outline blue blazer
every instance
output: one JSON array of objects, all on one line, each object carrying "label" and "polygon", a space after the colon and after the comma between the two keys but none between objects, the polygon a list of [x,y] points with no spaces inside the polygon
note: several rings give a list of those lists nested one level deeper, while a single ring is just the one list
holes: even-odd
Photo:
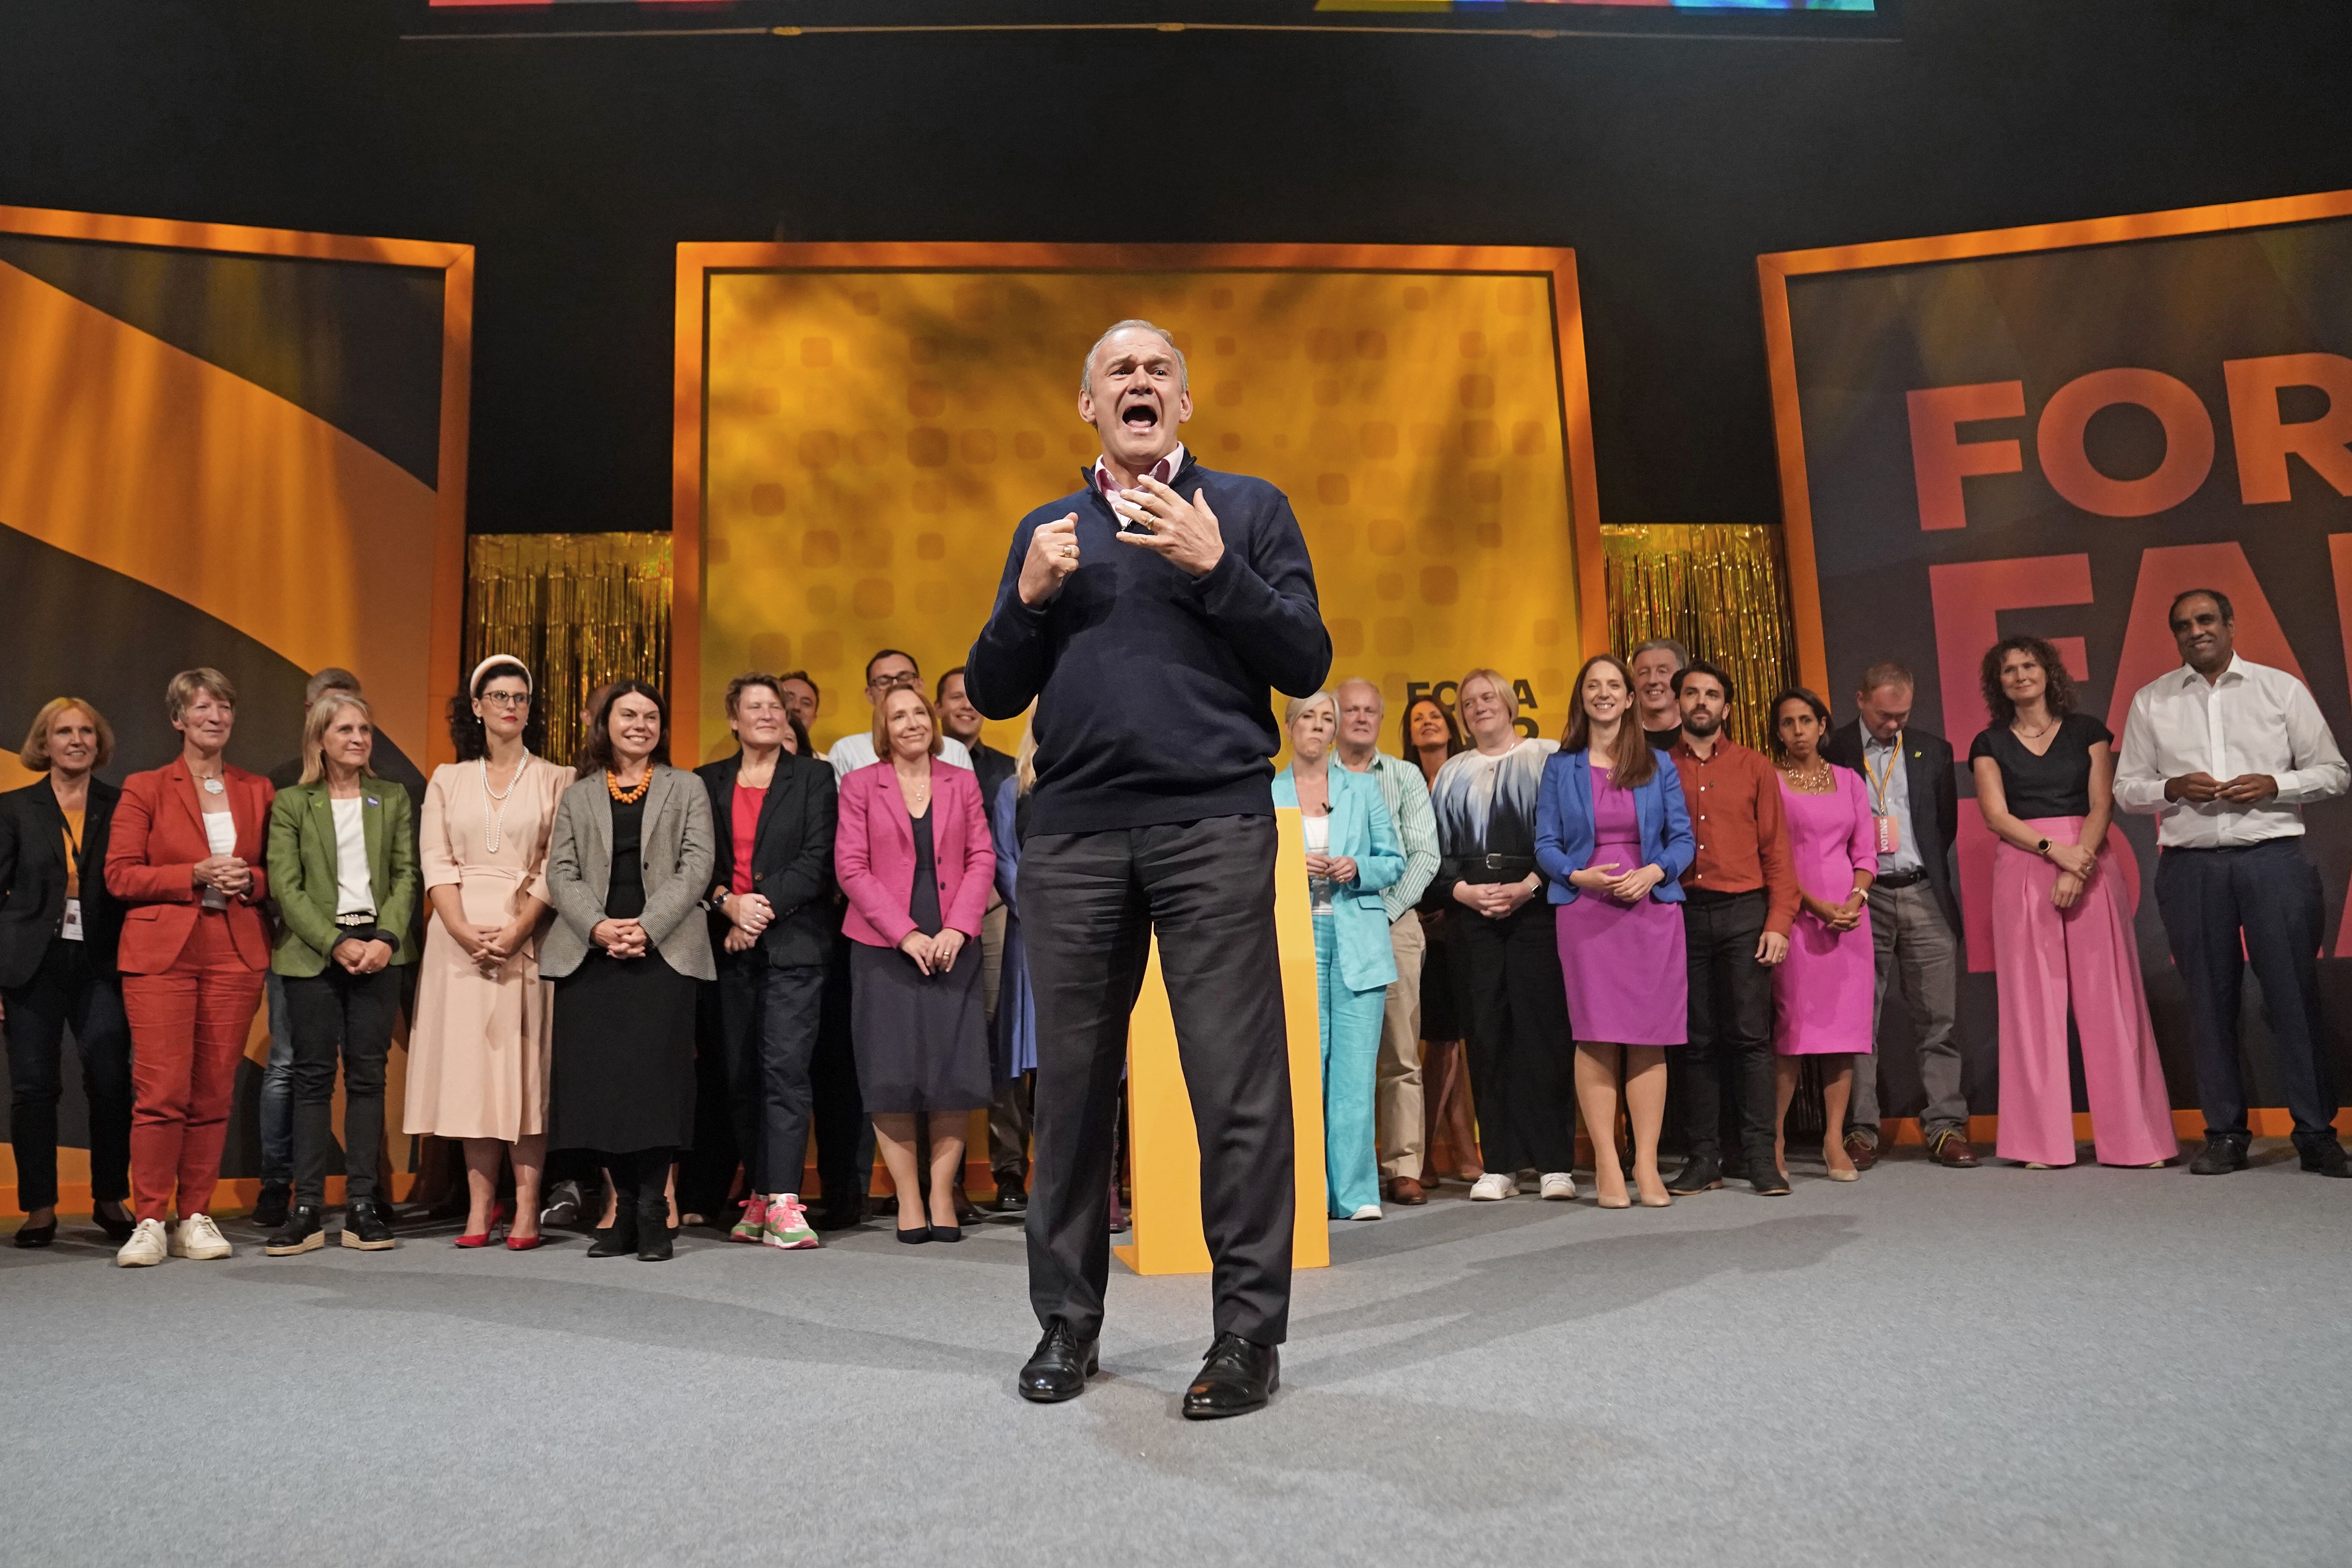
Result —
[{"label": "blue blazer", "polygon": [[[1555,752],[1548,761],[1538,792],[1535,858],[1549,884],[1548,900],[1555,904],[1573,903],[1582,892],[1567,879],[1592,861],[1595,843],[1591,773],[1587,751]],[[1685,901],[1679,879],[1695,859],[1695,841],[1676,766],[1670,753],[1653,751],[1657,768],[1651,780],[1633,791],[1644,866],[1654,863],[1666,874],[1649,896],[1661,902]]]},{"label": "blue blazer", "polygon": [[[1397,882],[1404,872],[1405,859],[1398,834],[1374,774],[1360,774],[1336,765],[1329,770],[1330,830],[1328,855],[1353,858],[1359,869],[1355,881],[1334,887],[1331,927],[1338,976],[1351,992],[1383,990],[1398,979],[1389,921],[1379,891]],[[1286,767],[1273,781],[1276,806],[1297,808],[1295,774]]]}]

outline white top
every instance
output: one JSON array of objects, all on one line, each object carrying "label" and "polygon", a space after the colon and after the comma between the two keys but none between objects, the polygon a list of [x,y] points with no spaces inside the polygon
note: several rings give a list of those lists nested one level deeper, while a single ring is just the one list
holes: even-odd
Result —
[{"label": "white top", "polygon": [[[2185,666],[2152,681],[2135,694],[2125,726],[2113,791],[2122,810],[2159,817],[2159,845],[2174,848],[2211,848],[2243,846],[2305,833],[2300,806],[2345,794],[2352,775],[2306,686],[2288,673],[2236,657],[2213,684]],[[2199,771],[2225,782],[2246,773],[2269,773],[2277,784],[2277,795],[2253,807],[2219,801],[2198,805],[2164,799],[2166,780]]]},{"label": "white top", "polygon": [[366,854],[362,799],[330,799],[335,826],[338,881],[337,914],[373,914],[376,908]]},{"label": "white top", "polygon": [[[1330,830],[1329,815],[1309,816],[1302,814],[1303,840],[1305,851],[1309,854],[1328,854]],[[1333,911],[1333,882],[1328,877],[1309,876],[1308,881],[1310,899],[1310,913],[1328,913]]]},{"label": "white top", "polygon": [[[215,857],[233,856],[236,848],[236,826],[232,812],[201,812],[209,848]],[[217,910],[227,908],[228,898],[215,888],[205,887],[201,897],[202,907]]]},{"label": "white top", "polygon": [[[880,760],[869,731],[854,731],[839,739],[826,755],[840,780],[859,768],[871,765]],[[937,760],[971,771],[971,763],[968,748],[952,736],[943,740],[941,752]]]}]

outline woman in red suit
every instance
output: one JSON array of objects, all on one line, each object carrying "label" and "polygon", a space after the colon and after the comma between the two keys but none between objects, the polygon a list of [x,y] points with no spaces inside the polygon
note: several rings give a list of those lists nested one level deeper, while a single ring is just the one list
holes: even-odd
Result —
[{"label": "woman in red suit", "polygon": [[[992,843],[977,778],[971,771],[938,761],[941,745],[936,714],[919,690],[903,688],[889,693],[877,712],[874,739],[882,760],[850,773],[841,783],[835,853],[837,879],[849,902],[843,931],[852,942],[852,1035],[861,1093],[898,1194],[898,1237],[902,1242],[961,1241],[954,1195],[964,1156],[963,1115],[992,1102],[978,938],[995,869]],[[930,1112],[929,1224],[921,1205],[916,1118]]]},{"label": "woman in red suit", "polygon": [[[233,684],[216,669],[196,668],[175,675],[165,691],[171,722],[184,736],[182,754],[163,768],[126,779],[115,813],[106,863],[107,888],[127,908],[118,957],[132,1043],[134,1099],[130,1156],[137,1226],[116,1258],[124,1267],[152,1266],[168,1255],[202,1259],[227,1258],[232,1250],[207,1213],[218,1175],[236,1070],[263,992],[271,943],[260,907],[266,897],[266,833],[274,791],[266,779],[225,763],[237,700]],[[176,1198],[179,1225],[168,1237],[163,1220]]]}]

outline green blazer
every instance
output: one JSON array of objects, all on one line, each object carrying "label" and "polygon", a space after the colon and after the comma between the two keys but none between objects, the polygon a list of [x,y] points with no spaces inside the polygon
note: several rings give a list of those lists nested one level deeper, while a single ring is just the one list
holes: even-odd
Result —
[{"label": "green blazer", "polygon": [[[269,889],[280,920],[270,968],[283,977],[312,977],[325,971],[341,932],[335,922],[339,879],[335,825],[325,781],[279,790],[272,805],[268,836]],[[377,896],[376,923],[382,931],[397,936],[392,964],[414,963],[418,952],[414,930],[420,894],[420,874],[408,794],[397,782],[372,777],[362,778],[362,813],[371,882]]]}]

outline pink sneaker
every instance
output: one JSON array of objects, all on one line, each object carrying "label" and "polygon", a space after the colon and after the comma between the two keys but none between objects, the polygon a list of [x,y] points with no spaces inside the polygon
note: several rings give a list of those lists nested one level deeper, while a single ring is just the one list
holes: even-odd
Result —
[{"label": "pink sneaker", "polygon": [[730,1241],[756,1244],[762,1241],[768,1217],[768,1204],[762,1196],[754,1194],[744,1205],[742,1216],[730,1233]]},{"label": "pink sneaker", "polygon": [[818,1247],[822,1243],[807,1218],[805,1209],[794,1194],[778,1194],[766,1205],[764,1231],[759,1238],[764,1246],[783,1249],[805,1249]]}]

